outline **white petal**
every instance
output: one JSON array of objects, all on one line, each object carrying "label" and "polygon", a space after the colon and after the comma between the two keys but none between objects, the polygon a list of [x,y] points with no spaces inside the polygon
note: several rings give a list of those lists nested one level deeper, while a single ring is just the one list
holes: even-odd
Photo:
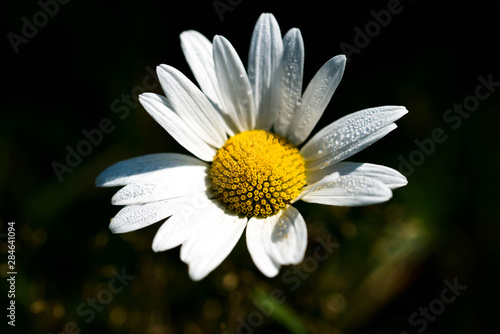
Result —
[{"label": "white petal", "polygon": [[228,114],[241,132],[253,129],[255,125],[255,112],[251,86],[245,69],[238,55],[228,40],[221,36],[215,36],[213,46],[214,62],[220,90],[221,94],[223,110]]},{"label": "white petal", "polygon": [[213,237],[217,234],[222,233],[221,225],[217,224],[217,222],[223,221],[226,214],[221,206],[218,202],[214,201],[212,206],[211,204],[208,211],[207,209],[202,219],[203,223],[195,230],[183,244],[181,248],[180,257],[183,262],[188,263],[196,259],[208,249],[203,248],[203,244],[208,241],[198,242],[205,235],[209,235]]},{"label": "white petal", "polygon": [[291,131],[288,137],[289,140],[296,145],[301,144],[309,135],[319,120],[339,84],[345,69],[346,58],[343,54],[334,57],[324,64],[311,81],[303,94],[302,101],[299,112],[300,117],[295,117],[290,125]]},{"label": "white petal", "polygon": [[265,244],[266,249],[272,260],[282,265],[293,264],[299,264],[303,259],[307,244],[307,228],[304,220],[297,209],[292,206],[289,206],[278,214],[266,218],[264,226],[268,238]]},{"label": "white petal", "polygon": [[173,109],[179,117],[185,121],[205,142],[214,147],[219,148],[224,144],[227,138],[225,134],[224,121],[204,94],[186,77],[179,70],[167,65],[161,65],[156,68],[159,80],[168,100],[171,104]]},{"label": "white petal", "polygon": [[191,30],[182,32],[180,36],[181,40],[181,46],[187,61],[201,89],[213,104],[220,106],[220,93],[214,65],[212,47],[212,43],[202,34],[196,31]]},{"label": "white petal", "polygon": [[203,166],[187,166],[176,168],[164,169],[153,177],[146,178],[136,183],[132,183],[119,190],[112,198],[112,205],[125,205],[147,203],[172,198],[179,197],[207,190],[209,181],[208,176],[207,167]]},{"label": "white petal", "polygon": [[259,18],[254,29],[251,41],[249,54],[248,73],[249,79],[253,89],[254,98],[257,115],[257,119],[256,128],[260,129],[269,130],[274,120],[278,105],[280,96],[279,95],[280,91],[279,86],[281,79],[280,64],[283,51],[283,43],[279,26],[275,18],[272,14],[264,13]]},{"label": "white petal", "polygon": [[[203,278],[216,268],[229,254],[240,238],[246,226],[247,218],[241,218],[223,213],[223,215],[217,219],[205,220],[203,228],[198,231],[198,235],[187,240],[183,245],[181,249],[181,259],[189,265],[189,271],[190,277],[194,280],[199,280]],[[189,254],[183,253],[185,248],[189,250]]]},{"label": "white petal", "polygon": [[304,46],[301,34],[299,29],[293,28],[285,35],[283,39],[284,48],[282,62],[282,72],[280,104],[277,115],[274,121],[274,131],[284,137],[288,137],[291,131],[290,124],[295,117],[299,117],[298,112],[301,104],[304,58]]},{"label": "white petal", "polygon": [[252,258],[257,267],[267,276],[272,277],[276,275],[280,265],[297,264],[303,260],[307,244],[307,230],[304,219],[294,207],[289,206],[277,214],[264,219],[254,218],[250,219],[247,229],[247,244]]},{"label": "white petal", "polygon": [[157,222],[170,216],[177,212],[180,207],[190,204],[193,200],[193,196],[187,196],[161,201],[138,205],[132,205],[126,206],[119,211],[112,220],[109,227],[113,233],[123,233],[137,230],[145,227]]},{"label": "white petal", "polygon": [[367,163],[343,162],[339,162],[323,169],[314,170],[307,173],[307,184],[313,184],[322,179],[326,176],[333,173],[338,173],[343,176],[346,175],[360,176],[375,179],[382,182],[392,189],[393,189],[407,185],[407,179],[401,173],[394,169],[385,166]]},{"label": "white petal", "polygon": [[216,149],[208,144],[195,133],[194,129],[177,115],[174,111],[166,106],[165,102],[166,98],[156,94],[148,93],[144,93],[139,96],[139,100],[148,113],[181,145],[193,154],[202,160],[211,161],[216,153]]},{"label": "white petal", "polygon": [[[339,178],[340,174],[337,172],[331,172],[331,173],[323,175],[322,179],[318,179],[314,182],[312,182],[308,181],[308,185],[302,188],[300,193],[296,198],[291,201],[291,205],[317,189]],[[307,180],[310,180],[310,176],[308,174],[307,176]],[[314,171],[310,171],[312,172],[316,172],[316,170]]]},{"label": "white petal", "polygon": [[256,266],[262,273],[268,277],[275,277],[279,272],[280,265],[273,261],[265,249],[264,242],[264,236],[263,229],[264,219],[252,218],[248,222],[246,232],[246,241],[248,249],[252,259]]},{"label": "white petal", "polygon": [[133,158],[121,161],[112,165],[106,169],[97,177],[95,182],[97,187],[108,187],[119,186],[141,181],[147,178],[154,177],[161,174],[164,169],[175,168],[186,166],[203,166],[207,167],[208,165],[196,158],[182,154],[174,153],[157,153]]},{"label": "white petal", "polygon": [[199,193],[192,196],[192,201],[178,206],[174,215],[165,221],[158,230],[153,241],[152,247],[155,252],[164,251],[179,246],[191,237],[196,234],[197,229],[203,226],[204,221],[220,210],[214,202],[208,198],[205,193]]},{"label": "white petal", "polygon": [[300,152],[306,161],[307,168],[311,170],[325,167],[345,159],[351,156],[370,145],[396,128],[395,121],[407,113],[406,108],[398,106],[386,106],[381,107],[365,109],[345,116],[322,129],[307,142],[302,148]]},{"label": "white petal", "polygon": [[213,56],[213,47],[211,42],[203,35],[195,31],[186,31],[181,34],[181,45],[187,60],[195,77],[204,93],[220,114],[225,123],[225,130],[230,137],[239,132],[238,128],[235,124],[234,121],[222,107],[222,99],[219,84],[215,70],[215,66]]},{"label": "white petal", "polygon": [[375,204],[387,201],[392,197],[392,193],[389,187],[382,182],[378,180],[361,176],[348,175],[344,175],[317,188],[302,198],[303,201],[314,203],[339,206],[355,206]]}]

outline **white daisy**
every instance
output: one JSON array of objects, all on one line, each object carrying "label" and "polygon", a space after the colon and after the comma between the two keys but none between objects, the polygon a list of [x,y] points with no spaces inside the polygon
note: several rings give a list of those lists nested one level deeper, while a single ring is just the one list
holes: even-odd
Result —
[{"label": "white daisy", "polygon": [[346,59],[343,55],[333,57],[317,73],[302,94],[304,48],[300,31],[294,27],[282,38],[279,26],[272,14],[262,14],[255,27],[250,44],[248,74],[230,42],[221,36],[214,36],[213,43],[195,30],[181,33],[182,48],[201,90],[176,69],[167,65],[158,65],[157,74],[166,97],[151,93],[140,94],[140,101],[149,114],[174,138],[197,158],[177,153],[152,154],[118,162],[97,176],[96,185],[102,187],[125,186],[112,197],[112,205],[125,205],[111,221],[110,228],[114,234],[133,231],[165,219],[153,241],[153,251],[164,251],[181,245],[180,259],[188,264],[190,277],[194,280],[202,279],[219,265],[233,249],[246,227],[246,239],[249,252],[256,266],[268,277],[277,276],[280,266],[301,263],[307,246],[307,229],[304,219],[292,205],[296,200],[338,206],[357,206],[384,202],[391,198],[393,189],[407,184],[406,178],[394,169],[374,164],[347,162],[343,161],[396,129],[395,121],[408,112],[405,107],[389,106],[366,109],[347,115],[325,127],[298,149],[309,135],[323,113],[343,75]]}]

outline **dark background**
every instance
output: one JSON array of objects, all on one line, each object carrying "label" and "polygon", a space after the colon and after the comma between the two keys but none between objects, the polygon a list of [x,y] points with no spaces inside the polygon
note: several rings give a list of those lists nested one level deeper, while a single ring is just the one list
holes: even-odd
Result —
[{"label": "dark background", "polygon": [[[319,237],[340,243],[339,249],[306,276],[291,282],[283,275],[292,268],[284,267],[276,278],[266,279],[253,265],[243,239],[223,264],[201,282],[191,282],[177,249],[162,253],[151,252],[151,241],[159,225],[122,235],[112,235],[108,229],[109,219],[120,209],[109,204],[115,189],[94,188],[94,178],[109,165],[123,159],[156,152],[186,152],[135,102],[146,77],[156,93],[162,92],[148,74],[160,63],[172,65],[193,79],[182,53],[178,36],[183,30],[196,29],[211,39],[216,33],[230,39],[246,65],[249,43],[254,24],[262,11],[275,14],[283,34],[292,27],[300,27],[306,47],[304,87],[326,60],[342,52],[340,44],[356,46],[356,27],[362,30],[391,1],[270,3],[266,1],[219,1],[232,6],[219,17],[213,2],[119,1],[72,1],[59,5],[41,26],[15,51],[7,34],[22,35],[25,24],[44,9],[36,2],[2,2],[3,49],[0,130],[0,232],[6,233],[9,221],[16,222],[16,327],[7,326],[7,242],[1,236],[2,322],[8,333],[160,333],[278,332],[291,333],[491,333],[498,327],[499,224],[497,204],[499,145],[498,133],[499,91],[481,102],[460,124],[442,119],[448,109],[474,97],[480,76],[500,82],[497,1],[454,2],[400,1],[400,11],[362,47],[350,55],[344,77],[317,129],[349,113],[363,108],[393,104],[406,106],[410,112],[400,120],[394,132],[349,160],[373,162],[400,169],[401,158],[416,161],[413,171],[407,173],[409,185],[395,191],[391,202],[360,208],[333,208],[303,203],[297,205],[308,224],[309,242],[306,256],[313,256]],[[73,168],[57,177],[53,162],[65,164],[69,149],[75,149],[86,139],[83,131],[98,129],[103,118],[111,120],[111,129]],[[446,279],[468,287],[433,318],[414,324],[408,319],[421,308],[438,307]],[[93,313],[88,301],[104,295],[116,270],[135,277]],[[415,141],[430,143],[434,131],[441,128],[447,140],[428,146],[425,155]],[[269,296],[275,290],[283,292],[281,305]]]}]

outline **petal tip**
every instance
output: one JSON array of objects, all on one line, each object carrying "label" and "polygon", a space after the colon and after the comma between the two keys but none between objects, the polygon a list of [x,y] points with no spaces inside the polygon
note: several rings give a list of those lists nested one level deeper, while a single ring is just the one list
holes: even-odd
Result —
[{"label": "petal tip", "polygon": [[110,224],[109,226],[109,230],[114,234],[119,234],[123,232],[121,231],[120,230],[116,225],[117,224],[113,224],[113,219],[112,219]]},{"label": "petal tip", "polygon": [[408,184],[408,180],[407,179],[404,175],[400,175],[400,178],[397,180],[400,181],[396,184],[394,184],[393,188],[397,188],[405,186]]},{"label": "petal tip", "polygon": [[189,277],[194,281],[200,281],[206,277],[207,277],[210,272],[206,272],[206,270],[200,270],[199,267],[197,271],[195,267],[196,266],[190,265],[188,264],[189,269],[188,270]]},{"label": "petal tip", "polygon": [[184,30],[186,31],[182,31],[179,36],[180,36],[181,40],[189,36],[201,34],[198,31],[194,30]]},{"label": "petal tip", "polygon": [[334,59],[336,59],[338,61],[344,62],[344,64],[347,60],[347,57],[343,54],[341,54],[334,57]]},{"label": "petal tip", "polygon": [[105,183],[106,183],[105,179],[102,175],[102,172],[101,174],[97,176],[94,182],[95,186],[98,187],[104,187]]},{"label": "petal tip", "polygon": [[159,241],[158,241],[155,236],[154,240],[153,238],[152,248],[153,252],[157,253],[163,251],[163,248],[162,250],[159,244]]}]

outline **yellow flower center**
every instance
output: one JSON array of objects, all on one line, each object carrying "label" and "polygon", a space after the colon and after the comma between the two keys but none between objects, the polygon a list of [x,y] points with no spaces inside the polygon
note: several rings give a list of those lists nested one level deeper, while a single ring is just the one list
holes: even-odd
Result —
[{"label": "yellow flower center", "polygon": [[214,193],[221,202],[225,204],[228,210],[251,217],[267,217],[277,213],[299,195],[301,189],[306,183],[305,178],[305,161],[295,146],[280,136],[263,130],[253,130],[240,133],[228,139],[222,148],[218,150],[211,166],[210,173]]}]

